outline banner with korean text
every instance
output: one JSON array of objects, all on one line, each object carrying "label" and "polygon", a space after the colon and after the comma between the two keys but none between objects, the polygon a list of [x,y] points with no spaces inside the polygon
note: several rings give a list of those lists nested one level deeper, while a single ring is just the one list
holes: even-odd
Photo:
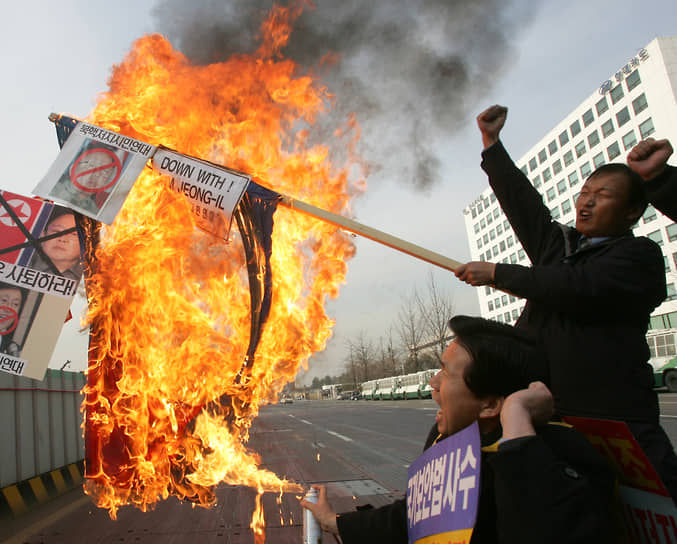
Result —
[{"label": "banner with korean text", "polygon": [[628,427],[624,422],[574,417],[566,417],[565,421],[585,435],[616,471],[619,482],[619,494],[627,541],[635,543],[677,544],[677,508],[656,471]]},{"label": "banner with korean text", "polygon": [[162,174],[170,176],[170,188],[176,192],[184,194],[190,203],[193,216],[197,227],[224,240],[228,239],[233,212],[246,190],[250,180],[250,176],[198,159],[180,154],[165,148],[160,147],[153,156],[152,163],[155,170]]},{"label": "banner with korean text", "polygon": [[0,190],[0,371],[40,380],[43,378],[83,272],[82,246],[73,211],[49,202]]},{"label": "banner with korean text", "polygon": [[408,539],[410,544],[431,544],[435,542],[469,542],[477,516],[480,485],[481,447],[478,426],[476,422],[465,429],[449,437],[428,449],[410,465],[408,474],[407,503]]},{"label": "banner with korean text", "polygon": [[156,148],[151,145],[87,123],[79,122],[71,132],[61,151],[45,176],[34,189],[34,194],[58,202],[94,219],[111,224],[122,206],[134,183]]}]

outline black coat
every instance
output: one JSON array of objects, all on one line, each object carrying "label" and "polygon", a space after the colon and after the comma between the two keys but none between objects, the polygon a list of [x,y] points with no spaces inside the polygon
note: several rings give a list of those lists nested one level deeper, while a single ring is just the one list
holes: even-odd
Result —
[{"label": "black coat", "polygon": [[[617,527],[614,521],[615,476],[609,466],[583,435],[568,427],[552,424],[539,428],[537,436],[520,438],[500,444],[495,443],[482,448],[479,508],[471,544],[566,544],[617,542]],[[402,499],[384,507],[360,510],[339,515],[337,523],[343,544],[407,544],[407,521],[406,500]],[[429,436],[425,449],[431,445],[437,432]]]},{"label": "black coat", "polygon": [[677,222],[677,167],[668,165],[662,174],[653,179],[648,181],[645,185],[649,201],[653,206],[675,222]]},{"label": "black coat", "polygon": [[658,245],[644,237],[635,237],[630,232],[576,251],[580,235],[576,230],[553,221],[539,193],[512,161],[499,141],[484,151],[482,166],[489,176],[490,185],[533,265],[529,267],[513,264],[496,264],[495,287],[527,299],[526,307],[515,326],[531,330],[541,339],[549,359],[550,383],[557,409],[561,414],[649,422],[658,422],[658,400],[653,388],[652,368],[648,363],[650,354],[645,335],[650,314],[666,297],[666,289],[663,257]]}]

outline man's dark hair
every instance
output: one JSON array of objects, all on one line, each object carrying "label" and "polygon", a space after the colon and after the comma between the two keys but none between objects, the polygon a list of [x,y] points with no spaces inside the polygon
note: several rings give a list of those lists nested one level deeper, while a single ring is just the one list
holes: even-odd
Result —
[{"label": "man's dark hair", "polygon": [[449,327],[456,336],[455,340],[468,351],[473,361],[465,370],[464,379],[467,386],[478,397],[493,395],[506,396],[516,391],[527,388],[532,381],[542,381],[547,385],[549,381],[546,356],[534,337],[526,332],[508,325],[477,317],[463,316],[456,316],[449,321]]},{"label": "man's dark hair", "polygon": [[628,167],[626,164],[618,163],[610,163],[601,166],[591,173],[588,179],[602,175],[620,175],[626,180],[627,186],[627,205],[629,209],[638,209],[642,211],[637,217],[638,220],[646,209],[648,203],[648,199],[645,187],[645,183],[641,176]]}]

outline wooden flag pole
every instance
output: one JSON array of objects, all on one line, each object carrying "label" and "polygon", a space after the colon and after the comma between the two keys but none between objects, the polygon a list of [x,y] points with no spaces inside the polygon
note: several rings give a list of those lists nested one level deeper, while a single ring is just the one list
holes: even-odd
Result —
[{"label": "wooden flag pole", "polygon": [[362,236],[447,270],[455,271],[462,263],[437,253],[433,252],[404,240],[365,225],[337,214],[332,213],[285,195],[281,195],[280,204],[302,212],[329,223],[339,226],[343,229]]}]

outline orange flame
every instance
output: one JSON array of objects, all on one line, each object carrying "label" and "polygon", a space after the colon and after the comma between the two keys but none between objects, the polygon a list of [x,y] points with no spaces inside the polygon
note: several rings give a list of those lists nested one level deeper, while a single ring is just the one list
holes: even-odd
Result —
[{"label": "orange flame", "polygon": [[[263,330],[250,375],[243,382],[237,379],[248,349],[250,319],[249,287],[241,239],[234,228],[228,245],[195,229],[188,202],[169,188],[168,180],[148,169],[139,177],[113,226],[103,231],[88,285],[89,320],[92,325],[86,429],[96,440],[96,452],[88,452],[87,493],[114,518],[119,507],[130,503],[144,510],[172,494],[208,506],[214,502],[213,487],[221,482],[254,487],[258,492],[251,526],[258,542],[265,538],[261,494],[269,490],[301,492],[301,488],[260,467],[260,459],[246,448],[249,427],[263,402],[273,401],[313,353],[325,348],[333,323],[322,308],[327,297],[336,297],[354,248],[348,236],[337,228],[284,208],[277,209],[273,234],[273,294],[270,313]],[[337,213],[349,214],[350,197],[364,189],[363,182],[353,180],[359,161],[351,152],[360,132],[353,118],[334,135],[349,150],[345,165],[333,165],[326,146],[308,146],[308,127],[324,112],[331,95],[311,75],[297,75],[298,67],[279,53],[301,8],[274,8],[262,28],[262,45],[253,56],[237,55],[222,63],[195,67],[159,34],[139,39],[125,60],[114,68],[108,91],[87,120],[111,130],[250,173],[256,182]],[[207,406],[189,425],[192,409]]]}]

